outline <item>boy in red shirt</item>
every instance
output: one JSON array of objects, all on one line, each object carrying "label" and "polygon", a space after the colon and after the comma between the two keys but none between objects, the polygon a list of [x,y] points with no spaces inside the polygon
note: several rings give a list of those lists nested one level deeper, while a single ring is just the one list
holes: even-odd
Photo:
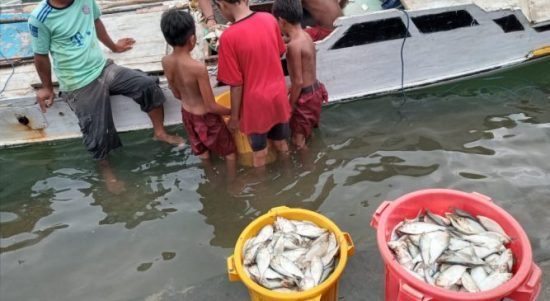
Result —
[{"label": "boy in red shirt", "polygon": [[231,175],[235,166],[236,150],[233,138],[220,115],[229,115],[230,110],[216,103],[214,97],[205,65],[193,59],[190,53],[194,47],[196,42],[194,19],[188,13],[173,9],[164,13],[161,20],[161,28],[167,43],[173,47],[173,52],[162,59],[163,68],[171,90],[176,98],[180,99],[182,104],[182,115],[184,126],[188,134],[193,153],[204,160],[209,159],[209,150],[225,157]]},{"label": "boy in red shirt", "polygon": [[289,135],[290,106],[288,102],[284,76],[280,57],[285,51],[285,46],[276,20],[271,14],[251,11],[248,7],[246,0],[219,0],[215,2],[226,19],[233,24],[225,30],[220,39],[218,70],[218,80],[231,86],[231,116],[228,125],[231,130],[239,129],[248,136],[253,150],[253,162],[255,167],[261,167],[266,164],[267,150],[267,139],[272,140],[275,147],[282,156],[288,156],[288,145],[286,141]]},{"label": "boy in red shirt", "polygon": [[316,53],[315,46],[311,38],[302,28],[300,23],[302,18],[302,9],[300,1],[292,0],[275,0],[272,10],[274,15],[278,20],[281,30],[290,40],[287,45],[287,64],[291,81],[289,101],[293,109],[292,116],[290,120],[290,126],[292,133],[292,140],[298,149],[306,149],[306,140],[311,134],[313,128],[318,126],[320,117],[322,103],[328,102],[328,97],[327,92],[323,84],[318,81],[316,75]]}]

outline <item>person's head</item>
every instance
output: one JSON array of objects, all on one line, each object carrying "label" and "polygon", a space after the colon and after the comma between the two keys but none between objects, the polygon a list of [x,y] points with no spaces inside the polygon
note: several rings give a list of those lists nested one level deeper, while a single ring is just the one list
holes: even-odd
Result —
[{"label": "person's head", "polygon": [[170,46],[175,47],[180,47],[189,46],[191,50],[195,45],[196,41],[195,30],[195,24],[194,20],[189,13],[175,9],[171,9],[163,13],[161,20],[161,29],[165,39]]},{"label": "person's head", "polygon": [[218,7],[224,18],[231,22],[235,22],[235,15],[239,9],[248,9],[247,2],[246,0],[213,0],[214,4]]},{"label": "person's head", "polygon": [[272,7],[272,14],[276,17],[283,32],[286,32],[286,28],[290,25],[294,26],[301,23],[303,12],[302,6],[300,0],[275,0]]}]

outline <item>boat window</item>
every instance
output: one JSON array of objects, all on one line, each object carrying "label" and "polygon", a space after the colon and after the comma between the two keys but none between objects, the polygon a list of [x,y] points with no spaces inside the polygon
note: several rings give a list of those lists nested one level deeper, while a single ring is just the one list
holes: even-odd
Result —
[{"label": "boat window", "polygon": [[533,28],[538,32],[544,32],[550,30],[550,24],[547,25],[535,27]]},{"label": "boat window", "polygon": [[515,15],[510,15],[497,19],[492,20],[502,28],[504,32],[523,31],[524,29],[523,25],[518,20]]},{"label": "boat window", "polygon": [[333,45],[331,49],[338,49],[385,41],[404,38],[405,36],[410,37],[410,35],[400,17],[392,18],[355,24],[349,27],[342,37]]},{"label": "boat window", "polygon": [[412,20],[418,29],[423,33],[429,33],[452,30],[458,28],[476,26],[480,24],[466,11],[464,10],[460,10],[456,11],[445,12],[436,14],[425,15],[416,17],[412,17]]}]

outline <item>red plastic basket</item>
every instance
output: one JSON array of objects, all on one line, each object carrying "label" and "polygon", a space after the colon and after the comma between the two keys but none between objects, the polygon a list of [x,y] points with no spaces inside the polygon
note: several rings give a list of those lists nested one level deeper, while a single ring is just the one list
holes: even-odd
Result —
[{"label": "red plastic basket", "polygon": [[[467,193],[455,190],[441,189],[427,189],[407,194],[392,202],[384,201],[375,212],[370,225],[377,230],[377,241],[379,249],[385,264],[385,300],[394,301],[495,301],[507,298],[518,301],[528,301],[535,300],[540,293],[542,273],[541,269],[533,262],[531,245],[527,236],[520,224],[507,212],[493,203],[489,197],[476,193]],[[459,293],[432,286],[417,279],[404,269],[395,259],[387,244],[394,226],[405,218],[414,218],[418,213],[420,209],[428,209],[433,212],[439,214],[450,212],[453,207],[461,209],[475,215],[483,215],[497,221],[513,240],[509,245],[516,259],[512,271],[514,275],[509,281],[494,289],[478,293]]]}]

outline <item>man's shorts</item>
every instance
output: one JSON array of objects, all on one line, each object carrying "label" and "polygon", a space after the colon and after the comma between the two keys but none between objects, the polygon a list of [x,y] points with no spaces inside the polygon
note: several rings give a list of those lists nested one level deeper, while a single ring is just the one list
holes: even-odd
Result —
[{"label": "man's shorts", "polygon": [[267,139],[278,141],[283,140],[288,138],[290,132],[288,123],[280,123],[273,126],[267,133],[259,134],[249,134],[249,138],[252,150],[255,152],[260,151],[266,148],[267,144]]},{"label": "man's shorts", "polygon": [[183,109],[182,110],[183,123],[188,135],[189,141],[191,145],[192,151],[196,156],[202,154],[206,151],[210,150],[221,156],[226,156],[236,152],[236,148],[233,137],[222,118],[220,115],[209,113],[202,115],[197,115],[190,113]]},{"label": "man's shorts", "polygon": [[84,143],[87,149],[92,155],[94,159],[99,160],[105,159],[108,153],[122,145],[115,128],[111,109],[110,96],[120,94],[131,98],[140,105],[142,111],[149,112],[164,103],[165,97],[161,89],[158,85],[158,78],[151,77],[140,71],[130,69],[119,66],[108,60],[100,76],[84,87],[73,91],[63,92],[61,95],[75,113],[79,121],[79,125],[84,139]]},{"label": "man's shorts", "polygon": [[318,127],[321,111],[322,104],[328,101],[328,94],[324,85],[317,81],[316,83],[308,87],[303,88],[295,108],[294,109],[290,121],[290,128],[292,132],[292,135],[301,134],[308,138],[311,134],[313,128]]}]

